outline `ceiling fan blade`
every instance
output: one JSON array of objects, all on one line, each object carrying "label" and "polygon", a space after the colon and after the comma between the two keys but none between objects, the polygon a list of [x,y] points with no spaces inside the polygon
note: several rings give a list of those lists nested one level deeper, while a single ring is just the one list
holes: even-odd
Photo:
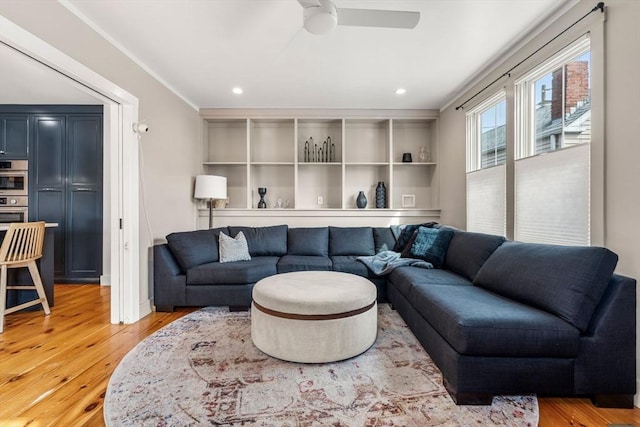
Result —
[{"label": "ceiling fan blade", "polygon": [[337,8],[338,21],[338,25],[375,27],[398,28],[411,29],[415,28],[419,21],[421,12],[376,10],[368,9],[357,9]]},{"label": "ceiling fan blade", "polygon": [[312,7],[316,7],[320,6],[320,1],[318,0],[297,0],[300,5],[304,8]]}]

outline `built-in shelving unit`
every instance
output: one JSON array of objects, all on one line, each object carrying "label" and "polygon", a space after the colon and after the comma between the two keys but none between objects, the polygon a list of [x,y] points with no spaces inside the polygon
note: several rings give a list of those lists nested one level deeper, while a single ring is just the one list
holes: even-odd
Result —
[{"label": "built-in shelving unit", "polygon": [[[258,211],[276,211],[266,216],[317,216],[319,212],[326,211],[333,215],[351,216],[363,211],[384,211],[372,215],[412,216],[417,214],[431,217],[439,215],[437,113],[431,110],[412,110],[405,115],[394,110],[388,117],[381,117],[377,110],[369,118],[363,110],[333,115],[326,111],[297,115],[294,109],[287,116],[281,111],[257,110],[245,111],[247,117],[240,117],[244,110],[201,110],[204,125],[203,164],[204,173],[226,176],[228,184],[228,204],[223,216],[237,214],[246,215],[258,207],[258,187],[267,187],[267,208]],[[375,209],[375,187],[381,180],[387,188],[386,209]],[[359,191],[363,191],[369,200],[366,209],[356,209],[355,199]],[[402,162],[404,153],[411,153],[413,161],[409,163]]]}]

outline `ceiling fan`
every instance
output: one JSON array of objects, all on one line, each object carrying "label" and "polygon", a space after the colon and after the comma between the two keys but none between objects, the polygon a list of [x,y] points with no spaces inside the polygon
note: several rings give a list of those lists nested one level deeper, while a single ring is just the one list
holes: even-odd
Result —
[{"label": "ceiling fan", "polygon": [[327,34],[337,25],[414,29],[420,18],[420,12],[361,9],[336,8],[334,4],[329,0],[297,0],[303,8],[304,27],[307,31],[313,34]]}]

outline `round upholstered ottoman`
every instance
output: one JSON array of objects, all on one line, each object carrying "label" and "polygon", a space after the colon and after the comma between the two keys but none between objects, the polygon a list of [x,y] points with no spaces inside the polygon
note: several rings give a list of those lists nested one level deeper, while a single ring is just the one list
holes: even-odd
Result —
[{"label": "round upholstered ottoman", "polygon": [[283,360],[306,363],[322,363],[342,360],[358,355],[366,350],[375,342],[377,331],[377,319],[376,286],[365,278],[352,274],[327,271],[305,271],[279,274],[261,280],[254,285],[251,313],[252,339],[255,345],[266,354]]}]

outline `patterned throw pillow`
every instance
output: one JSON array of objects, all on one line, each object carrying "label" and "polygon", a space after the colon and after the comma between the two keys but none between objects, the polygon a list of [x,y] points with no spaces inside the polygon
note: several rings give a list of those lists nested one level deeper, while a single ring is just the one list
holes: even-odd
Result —
[{"label": "patterned throw pillow", "polygon": [[420,226],[415,235],[415,239],[411,247],[410,254],[411,258],[421,259],[431,263],[436,268],[442,268],[449,244],[454,235],[453,230],[428,228]]},{"label": "patterned throw pillow", "polygon": [[238,233],[235,238],[231,238],[223,232],[220,232],[219,239],[219,263],[232,262],[246,260],[251,260],[246,239],[243,232]]}]

